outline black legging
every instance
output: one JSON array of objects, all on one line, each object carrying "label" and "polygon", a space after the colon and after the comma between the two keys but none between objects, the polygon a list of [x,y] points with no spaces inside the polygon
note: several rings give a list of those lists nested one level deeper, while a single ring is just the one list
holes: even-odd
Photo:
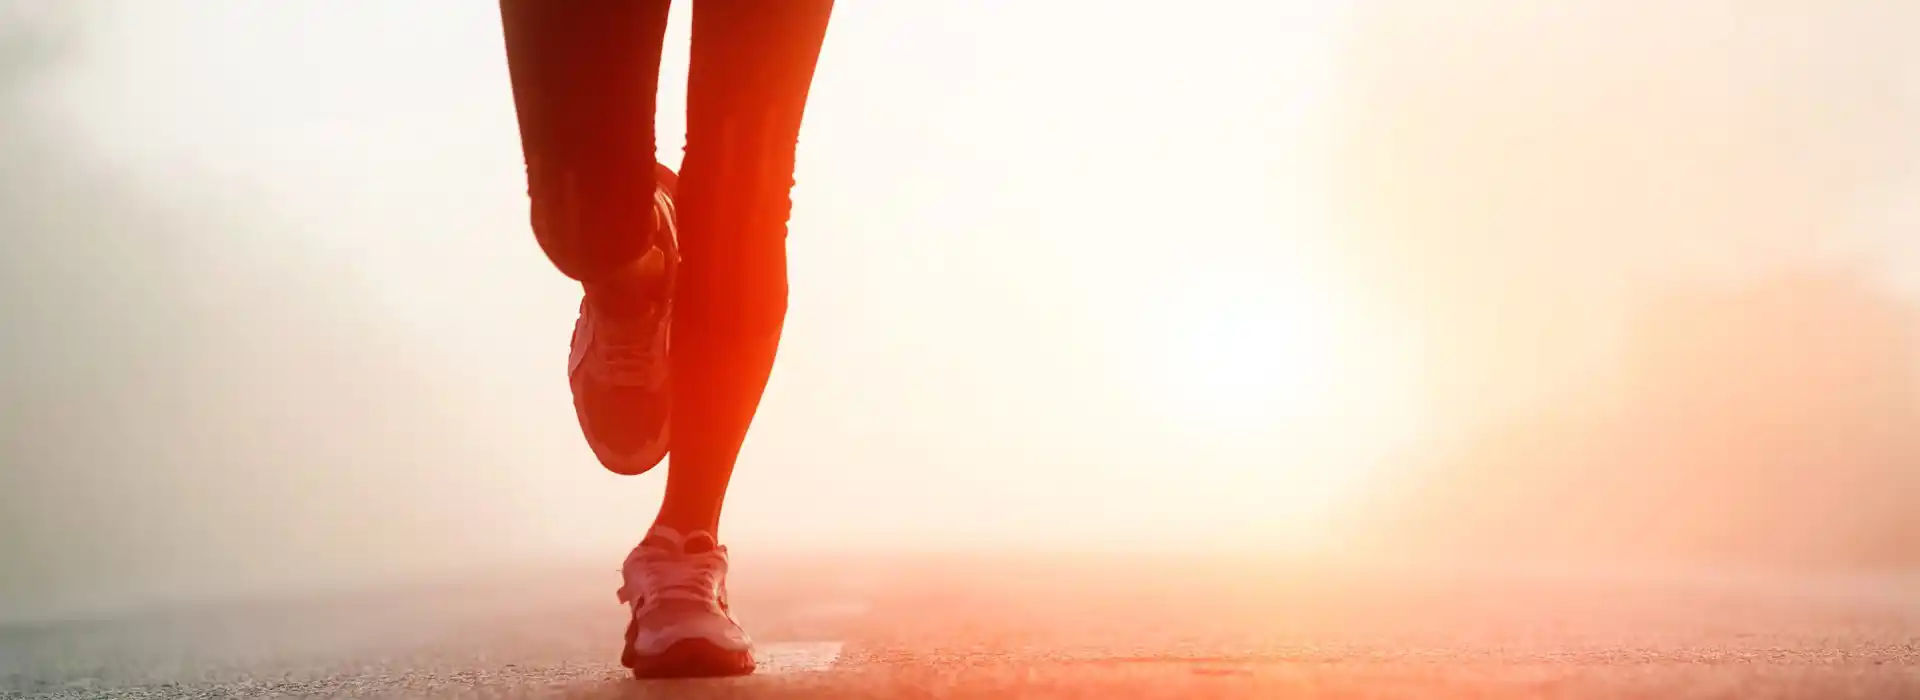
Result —
[{"label": "black legging", "polygon": [[[632,264],[649,246],[653,168],[656,144],[654,121],[659,69],[670,3],[666,0],[501,0],[503,23],[532,201],[534,232],[547,256],[567,276],[587,282]],[[706,0],[695,2],[687,101],[687,140],[678,201],[685,290],[682,301],[700,305],[700,292],[784,289],[784,239],[800,122],[832,6],[831,0]]]}]

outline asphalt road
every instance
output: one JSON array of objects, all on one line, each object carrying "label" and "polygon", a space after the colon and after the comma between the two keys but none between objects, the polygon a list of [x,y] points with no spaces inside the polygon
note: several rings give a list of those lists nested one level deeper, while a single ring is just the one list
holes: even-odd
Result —
[{"label": "asphalt road", "polygon": [[762,673],[748,679],[634,682],[615,664],[621,617],[610,568],[551,567],[444,584],[298,599],[233,602],[85,622],[0,628],[0,696],[80,698],[357,697],[801,698],[1590,698],[1920,698],[1920,586],[1911,578],[1794,579],[1738,577],[1473,574],[1294,567],[1217,558],[1113,557],[1067,559],[878,557],[845,561],[739,563],[735,573],[736,608],[762,646]]}]

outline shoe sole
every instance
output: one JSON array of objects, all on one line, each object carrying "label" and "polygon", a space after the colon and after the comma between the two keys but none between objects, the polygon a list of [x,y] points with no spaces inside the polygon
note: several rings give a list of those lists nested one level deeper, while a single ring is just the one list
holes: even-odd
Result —
[{"label": "shoe sole", "polygon": [[622,665],[630,670],[636,679],[708,678],[750,675],[757,667],[751,651],[725,649],[705,639],[684,639],[676,642],[659,654],[642,655],[635,652],[633,646],[638,630],[636,622],[629,620],[621,658]]}]

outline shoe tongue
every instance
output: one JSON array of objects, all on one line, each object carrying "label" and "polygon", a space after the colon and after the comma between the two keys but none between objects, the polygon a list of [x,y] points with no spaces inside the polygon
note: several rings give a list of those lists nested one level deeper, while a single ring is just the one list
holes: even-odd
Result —
[{"label": "shoe tongue", "polygon": [[674,552],[680,550],[674,540],[669,536],[658,533],[653,533],[645,537],[640,544],[641,549]]},{"label": "shoe tongue", "polygon": [[640,546],[645,549],[678,554],[703,554],[715,551],[718,547],[716,539],[711,533],[703,531],[681,534],[656,530],[645,537]]}]

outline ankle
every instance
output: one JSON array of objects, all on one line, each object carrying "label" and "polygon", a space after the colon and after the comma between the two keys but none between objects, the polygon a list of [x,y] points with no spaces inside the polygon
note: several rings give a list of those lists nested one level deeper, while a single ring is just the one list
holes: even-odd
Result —
[{"label": "ankle", "polygon": [[701,532],[717,537],[718,525],[718,517],[697,513],[689,513],[663,509],[652,525],[653,528],[666,528],[684,535]]},{"label": "ankle", "polygon": [[655,247],[634,263],[606,277],[583,283],[584,292],[594,306],[616,314],[645,308],[667,295],[670,290],[665,254]]}]

